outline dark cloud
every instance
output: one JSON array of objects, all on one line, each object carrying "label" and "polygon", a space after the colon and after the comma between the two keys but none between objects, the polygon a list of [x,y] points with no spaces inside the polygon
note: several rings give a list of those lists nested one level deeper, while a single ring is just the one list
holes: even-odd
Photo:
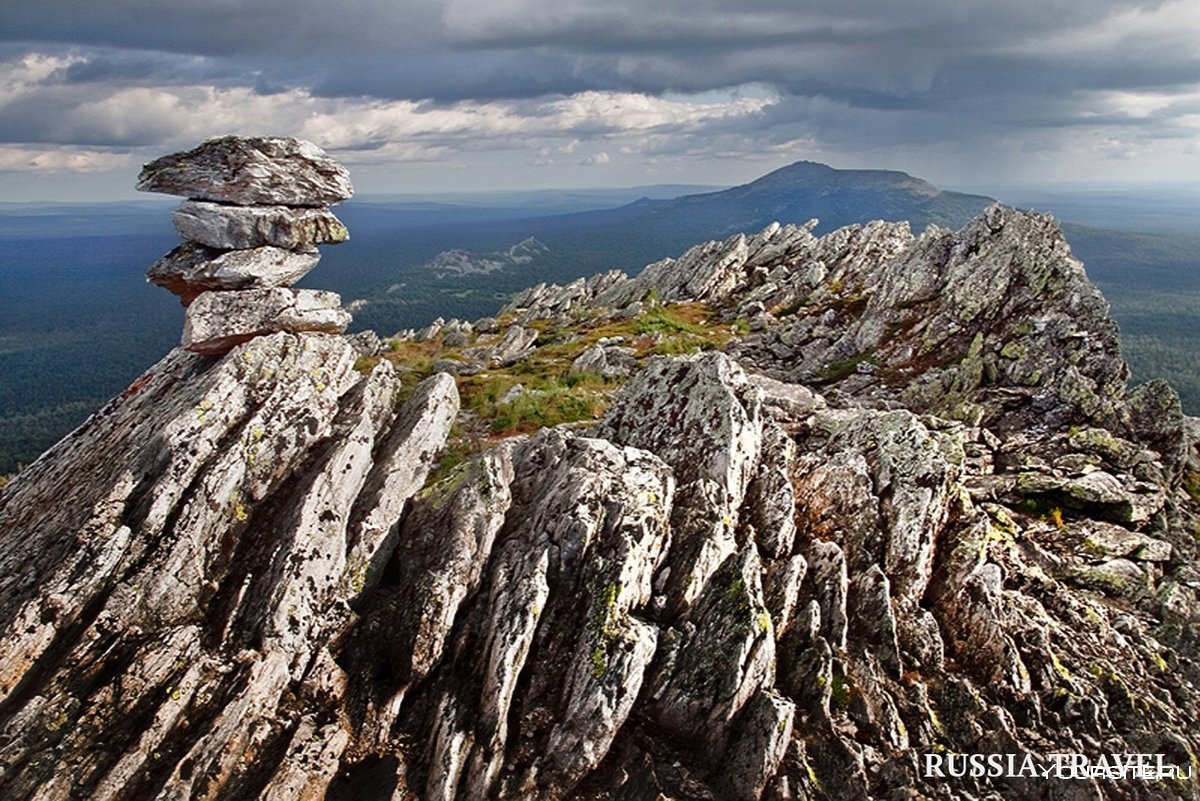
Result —
[{"label": "dark cloud", "polygon": [[[98,58],[72,69],[79,79],[146,78],[161,69],[165,80],[216,69],[209,63],[147,55],[152,52],[225,60],[225,69],[260,75],[273,86],[305,84],[327,95],[432,98],[445,101],[481,97],[525,97],[590,89],[651,92],[711,90],[756,81],[871,105],[888,105],[887,99],[926,96],[935,77],[956,65],[1003,57],[1019,79],[1053,64],[1053,53],[1012,52],[1056,32],[1064,37],[1093,28],[1120,13],[1149,12],[1163,4],[1115,0],[1081,0],[1068,4],[1015,0],[1007,3],[965,4],[958,0],[918,2],[807,2],[802,5],[772,1],[614,0],[603,2],[572,0],[455,0],[397,3],[380,0],[275,0],[166,4],[145,0],[51,0],[41,4],[9,4],[0,14],[4,40],[132,49],[132,56]],[[1107,51],[1066,58],[1069,75],[1101,76],[1093,61],[1108,57],[1105,79],[1127,83],[1136,75],[1148,85],[1196,48],[1164,48],[1160,38],[1170,31],[1156,31],[1149,37],[1132,33]],[[991,74],[976,71],[985,90]]]},{"label": "dark cloud", "polygon": [[72,84],[117,83],[128,85],[159,85],[208,83],[219,85],[232,85],[244,82],[246,73],[225,60],[154,51],[127,50],[106,47],[89,50],[87,60],[73,63],[64,70],[63,81]]},{"label": "dark cloud", "polygon": [[[17,64],[27,53],[57,59],[53,70],[20,67],[8,90],[0,86],[0,143],[133,147],[180,141],[205,131],[205,118],[238,127],[220,114],[240,104],[296,133],[314,128],[305,116],[357,108],[353,124],[321,127],[336,148],[389,155],[388,143],[401,136],[434,152],[446,147],[485,148],[472,137],[487,136],[494,147],[516,149],[529,137],[542,149],[561,148],[570,137],[595,139],[593,150],[573,157],[606,168],[620,163],[620,146],[652,157],[808,147],[846,153],[922,147],[1053,152],[1044,131],[1112,128],[1102,147],[1133,153],[1107,142],[1122,131],[1145,140],[1195,137],[1194,98],[1200,90],[1200,14],[1189,1],[1094,0],[967,3],[958,0],[657,0],[345,0],[212,0],[202,3],[163,3],[156,0],[47,0],[40,3],[5,2],[0,9],[0,66]],[[737,87],[756,87],[774,100],[755,113],[707,113],[695,118],[659,107],[642,115],[617,108],[608,117],[557,108],[549,100],[590,92],[633,93],[660,98],[734,92]],[[423,122],[413,127],[369,108],[405,100],[423,104],[405,111]],[[479,128],[455,104],[502,102],[506,109],[477,111]],[[291,115],[284,106],[293,100],[310,104]]]}]

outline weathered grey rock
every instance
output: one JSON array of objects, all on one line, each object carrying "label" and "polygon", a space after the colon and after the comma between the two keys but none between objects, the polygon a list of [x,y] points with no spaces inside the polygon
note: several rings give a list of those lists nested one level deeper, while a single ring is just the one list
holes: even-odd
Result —
[{"label": "weathered grey rock", "polygon": [[519,383],[514,385],[504,392],[497,400],[497,404],[508,404],[513,402],[528,391],[524,385]]},{"label": "weathered grey rock", "polygon": [[348,171],[313,143],[295,138],[228,136],[210,140],[191,150],[162,157],[145,165],[138,177],[137,190],[243,205],[327,206],[349,198],[353,193]]},{"label": "weathered grey rock", "polygon": [[676,531],[673,564],[668,591],[670,610],[680,612],[696,599],[715,570],[736,550],[735,534],[741,508],[762,447],[762,422],[759,396],[736,363],[721,354],[703,354],[698,356],[654,359],[626,387],[595,430],[595,434],[618,443],[652,450],[674,468],[683,501],[672,516],[672,528]]},{"label": "weathered grey rock", "polygon": [[1126,523],[1142,523],[1160,511],[1167,500],[1161,488],[1127,477],[1124,481],[1103,470],[1093,470],[1080,476],[1060,477],[1040,472],[1021,473],[1017,476],[1016,489],[1022,494],[1058,498],[1065,505],[1090,511],[1100,517]]},{"label": "weathered grey rock", "polygon": [[443,339],[443,345],[446,347],[461,347],[467,345],[469,341],[467,333],[457,328],[446,333]]},{"label": "weathered grey rock", "polygon": [[426,342],[431,340],[440,334],[445,324],[443,318],[439,317],[429,325],[415,332],[413,339],[417,342]]},{"label": "weathered grey rock", "polygon": [[694,247],[677,259],[666,259],[648,266],[632,281],[616,283],[598,294],[598,301],[608,306],[619,307],[644,299],[653,288],[660,301],[702,300],[719,303],[748,288],[754,283],[760,267],[772,262],[796,258],[799,254],[811,251],[817,241],[810,232],[817,222],[812,221],[805,227],[772,225],[756,235],[737,234],[722,242],[711,242]]},{"label": "weathered grey rock", "polygon": [[605,346],[598,344],[587,349],[576,358],[572,364],[571,373],[592,373],[607,378],[615,378],[628,376],[632,373],[634,366],[634,349],[617,346]]},{"label": "weathered grey rock", "polygon": [[724,759],[722,784],[731,801],[756,801],[761,798],[766,785],[775,775],[786,751],[792,733],[795,705],[791,700],[771,691],[762,691],[747,705],[734,741]]},{"label": "weathered grey rock", "polygon": [[280,331],[342,333],[351,321],[350,315],[340,308],[340,297],[334,292],[275,288],[203,293],[187,308],[181,345],[187,350],[207,355],[219,355],[252,338]]},{"label": "weathered grey rock", "polygon": [[689,617],[694,621],[691,634],[685,635],[677,650],[669,654],[651,688],[657,723],[683,739],[699,739],[703,752],[713,759],[719,758],[729,745],[732,721],[761,688],[774,683],[774,643],[772,621],[763,601],[760,579],[760,563],[752,548],[729,557],[713,576]]},{"label": "weathered grey rock", "polygon": [[[426,731],[435,718],[440,725],[422,740],[432,757],[423,797],[482,798],[488,796],[562,798],[600,762],[630,712],[656,647],[658,629],[638,618],[650,597],[652,575],[662,556],[666,534],[664,507],[670,504],[673,489],[669,468],[649,453],[546,430],[528,442],[506,448],[431,487],[414,508],[400,536],[404,577],[394,591],[398,599],[386,608],[400,619],[379,628],[397,633],[384,647],[394,647],[401,679],[419,678],[443,651],[442,643],[457,616],[461,637],[483,649],[468,681],[443,673],[397,723],[403,730]],[[501,524],[515,535],[496,540]],[[472,606],[456,613],[462,600],[474,596]],[[518,678],[524,674],[525,690],[518,694]],[[412,663],[408,653],[429,656]],[[515,775],[506,765],[525,765]]]},{"label": "weathered grey rock", "polygon": [[336,244],[349,240],[349,234],[345,226],[326,208],[293,208],[285,206],[244,207],[188,200],[172,216],[172,222],[178,234],[185,239],[218,249],[249,249],[268,245],[290,250],[301,250],[321,243]]},{"label": "weathered grey rock", "polygon": [[796,531],[795,519],[796,511],[795,491],[789,474],[794,465],[795,445],[785,431],[773,421],[767,420],[763,427],[763,439],[757,471],[749,484],[746,497],[747,523],[754,527],[756,543],[761,554],[772,559],[783,559],[792,552]]},{"label": "weathered grey rock", "polygon": [[814,617],[818,627],[815,633],[832,647],[841,648],[845,646],[847,633],[847,599],[849,586],[846,559],[841,547],[837,543],[817,540],[810,545],[807,557],[809,581],[804,585],[801,603],[815,602],[818,614]]},{"label": "weathered grey rock", "polygon": [[[296,676],[328,676],[333,683],[313,697],[337,697],[336,671],[321,650],[348,613],[339,591],[347,570],[348,530],[360,489],[394,474],[419,487],[457,406],[454,398],[396,409],[397,380],[387,363],[365,376],[354,371],[355,352],[340,338],[281,333],[248,342],[217,362],[176,349],[7,488],[1,500],[0,613],[13,626],[0,647],[0,689],[6,733],[0,791],[7,798],[133,798],[221,791],[231,796],[260,795],[247,788],[245,766],[262,759],[264,745],[313,759],[280,770],[275,797],[286,787],[326,787],[350,738],[344,730],[306,718],[323,742],[292,736],[289,708],[308,691],[284,692]],[[398,413],[411,417],[391,435],[390,457],[376,463],[374,453]],[[48,491],[70,485],[79,505],[49,502]],[[40,665],[36,686],[19,683],[35,660]],[[416,433],[420,447],[405,447],[406,431]],[[409,489],[392,496],[394,507]],[[260,781],[276,771],[270,763]],[[32,572],[44,579],[25,583]]]},{"label": "weathered grey rock", "polygon": [[265,246],[244,250],[219,250],[189,241],[179,246],[153,264],[147,274],[147,280],[179,296],[186,307],[200,294],[210,290],[231,290],[270,287],[288,287],[298,281],[315,267],[321,257],[315,249],[289,250],[271,246]]},{"label": "weathered grey rock", "polygon": [[802,420],[810,414],[826,407],[824,398],[802,385],[783,382],[760,374],[749,374],[749,382],[763,393],[763,405],[784,421],[793,422]]},{"label": "weathered grey rock", "polygon": [[473,323],[473,329],[481,334],[497,333],[500,329],[495,317],[483,317]]},{"label": "weathered grey rock", "polygon": [[849,586],[847,602],[847,613],[850,626],[855,629],[855,643],[869,643],[870,654],[898,680],[904,670],[898,643],[895,616],[892,605],[890,583],[879,565],[873,565],[867,570],[859,574]]},{"label": "weathered grey rock", "polygon": [[383,342],[375,332],[370,330],[365,330],[348,337],[349,342],[362,357],[372,357],[385,353],[388,349]]},{"label": "weathered grey rock", "polygon": [[460,360],[447,358],[436,360],[433,364],[431,368],[434,372],[439,372],[454,375],[461,373],[466,365]]},{"label": "weathered grey rock", "polygon": [[1095,565],[1084,566],[1074,570],[1072,574],[1073,579],[1084,586],[1106,595],[1136,599],[1150,591],[1150,577],[1145,570],[1134,562],[1123,558],[1117,558]]},{"label": "weathered grey rock", "polygon": [[505,329],[499,340],[487,341],[464,352],[467,356],[487,365],[504,367],[514,364],[530,354],[538,337],[538,333],[535,329],[512,325]]}]

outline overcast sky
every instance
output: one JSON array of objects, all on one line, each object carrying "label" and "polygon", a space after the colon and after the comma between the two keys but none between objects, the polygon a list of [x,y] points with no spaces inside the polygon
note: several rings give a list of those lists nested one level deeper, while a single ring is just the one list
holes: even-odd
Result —
[{"label": "overcast sky", "polygon": [[128,197],[141,162],[224,133],[295,135],[313,140],[349,165],[360,193],[687,183],[738,184],[793,161],[809,158],[836,166],[901,169],[947,187],[983,188],[1024,182],[1200,182],[1200,1],[1140,2],[1128,0],[343,0],[0,0],[0,200]]}]

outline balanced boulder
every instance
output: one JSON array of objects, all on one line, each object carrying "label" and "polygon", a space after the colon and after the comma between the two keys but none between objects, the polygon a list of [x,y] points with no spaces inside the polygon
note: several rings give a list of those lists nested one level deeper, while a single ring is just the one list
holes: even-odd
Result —
[{"label": "balanced boulder", "polygon": [[220,250],[194,242],[186,242],[155,262],[147,273],[148,280],[180,296],[186,306],[201,293],[210,290],[232,290],[268,287],[284,287],[292,285],[315,267],[320,257],[316,249],[292,250],[271,246],[240,250]]},{"label": "balanced boulder", "polygon": [[221,355],[238,345],[255,337],[283,331],[295,333],[308,332],[342,333],[351,321],[350,314],[340,307],[340,296],[333,292],[301,289],[266,288],[252,290],[204,292],[187,308],[182,340],[184,349],[208,355]]},{"label": "balanced boulder", "polygon": [[309,247],[321,243],[339,243],[349,239],[347,228],[327,209],[319,208],[276,206],[233,206],[204,201],[187,200],[171,217],[177,233],[183,238],[216,248],[233,249],[255,248],[266,245],[292,249]]},{"label": "balanced boulder", "polygon": [[145,165],[138,178],[137,190],[243,205],[327,206],[352,197],[353,190],[347,170],[311,142],[291,138],[227,136],[210,140],[191,150],[162,157]]}]

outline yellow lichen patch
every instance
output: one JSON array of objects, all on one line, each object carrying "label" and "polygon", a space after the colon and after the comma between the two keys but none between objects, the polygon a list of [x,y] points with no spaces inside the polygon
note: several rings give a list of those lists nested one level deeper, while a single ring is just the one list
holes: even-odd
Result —
[{"label": "yellow lichen patch", "polygon": [[214,408],[214,403],[210,398],[205,398],[194,407],[196,415],[198,421],[203,423],[206,419],[207,412]]},{"label": "yellow lichen patch", "polygon": [[1066,681],[1072,681],[1072,676],[1068,669],[1063,664],[1060,660],[1056,652],[1052,649],[1047,649],[1050,657],[1051,665],[1055,671]]},{"label": "yellow lichen patch", "polygon": [[587,623],[593,637],[593,648],[591,654],[591,677],[597,680],[604,678],[608,667],[608,652],[613,643],[621,636],[623,628],[620,619],[621,613],[617,606],[617,601],[620,591],[620,583],[613,582],[608,584],[596,595],[594,612]]}]

